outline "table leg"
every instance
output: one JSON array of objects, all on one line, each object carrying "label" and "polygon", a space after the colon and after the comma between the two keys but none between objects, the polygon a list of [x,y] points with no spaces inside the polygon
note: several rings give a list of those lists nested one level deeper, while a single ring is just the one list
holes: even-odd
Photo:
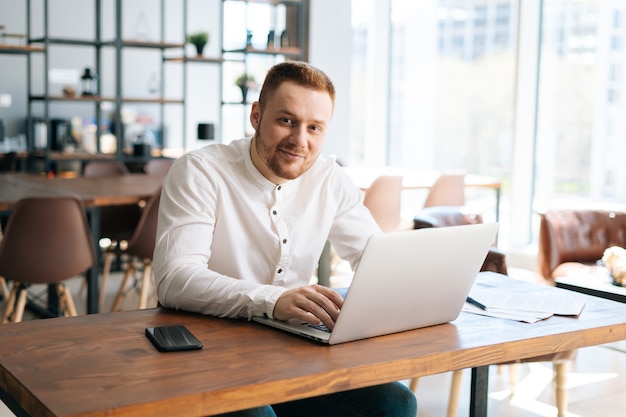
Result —
[{"label": "table leg", "polygon": [[489,369],[489,365],[485,366],[472,368],[471,379],[470,408],[470,417],[487,417],[487,411],[488,387]]},{"label": "table leg", "polygon": [[100,268],[102,257],[99,244],[100,234],[100,209],[97,207],[92,207],[87,210],[88,219],[94,245],[96,260],[95,265],[87,271],[87,286],[86,309],[88,314],[99,313],[99,280]]}]

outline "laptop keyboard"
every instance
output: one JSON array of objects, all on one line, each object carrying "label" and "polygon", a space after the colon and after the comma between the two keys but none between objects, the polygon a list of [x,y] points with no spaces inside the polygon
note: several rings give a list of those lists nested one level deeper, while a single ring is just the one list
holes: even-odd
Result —
[{"label": "laptop keyboard", "polygon": [[307,326],[315,329],[329,333],[332,331],[327,327],[327,326],[322,323],[316,325],[308,324],[310,323],[305,323]]}]

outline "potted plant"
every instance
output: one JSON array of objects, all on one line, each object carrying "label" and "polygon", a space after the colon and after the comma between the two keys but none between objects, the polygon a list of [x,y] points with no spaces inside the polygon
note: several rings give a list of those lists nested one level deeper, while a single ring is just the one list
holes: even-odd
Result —
[{"label": "potted plant", "polygon": [[208,43],[209,37],[209,33],[205,31],[199,31],[197,32],[191,33],[187,35],[187,42],[194,45],[196,49],[198,57],[202,55],[204,46]]},{"label": "potted plant", "polygon": [[235,84],[241,89],[243,102],[245,102],[247,97],[247,93],[249,89],[258,87],[255,78],[251,74],[245,73],[240,74],[235,81]]}]

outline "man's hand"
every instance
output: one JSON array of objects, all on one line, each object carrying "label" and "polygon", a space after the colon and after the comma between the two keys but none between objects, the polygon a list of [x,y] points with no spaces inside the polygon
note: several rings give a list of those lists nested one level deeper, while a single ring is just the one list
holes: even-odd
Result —
[{"label": "man's hand", "polygon": [[277,301],[273,313],[274,318],[281,320],[287,320],[295,318],[313,325],[317,325],[321,322],[332,330],[339,313],[339,311],[343,303],[343,299],[338,292],[330,288],[319,285],[311,285],[286,291]]}]

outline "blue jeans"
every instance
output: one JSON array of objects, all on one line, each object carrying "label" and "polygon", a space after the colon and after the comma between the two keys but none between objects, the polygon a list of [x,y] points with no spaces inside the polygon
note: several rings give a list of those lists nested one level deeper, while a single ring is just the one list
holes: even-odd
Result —
[{"label": "blue jeans", "polygon": [[336,393],[247,410],[224,414],[222,417],[347,417],[415,417],[417,413],[417,402],[413,393],[404,385],[398,382]]}]

